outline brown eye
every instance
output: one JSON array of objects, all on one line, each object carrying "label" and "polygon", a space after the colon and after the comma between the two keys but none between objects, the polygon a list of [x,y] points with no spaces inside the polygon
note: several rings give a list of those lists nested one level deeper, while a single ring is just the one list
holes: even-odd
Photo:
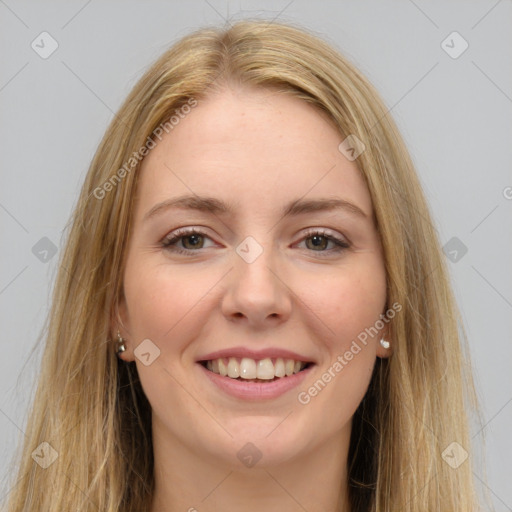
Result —
[{"label": "brown eye", "polygon": [[[203,237],[199,234],[190,234],[190,235],[179,237],[183,240],[183,244],[186,249],[193,249],[198,248]],[[184,243],[187,241],[191,241],[190,247],[187,247],[187,243]]]},{"label": "brown eye", "polygon": [[[162,247],[171,252],[175,252],[183,254],[190,254],[204,248],[204,240],[209,238],[205,233],[191,229],[189,230],[178,230],[164,239],[161,243]],[[183,247],[178,246],[179,241]]]},{"label": "brown eye", "polygon": [[[178,230],[167,237],[161,242],[162,247],[169,251],[181,254],[190,255],[203,249],[205,240],[211,239],[204,233],[195,229],[185,229],[183,230]],[[306,237],[302,239],[306,244],[306,249],[318,253],[322,256],[325,254],[327,256],[341,252],[350,247],[349,242],[332,234],[327,234],[325,231],[317,230],[307,233]],[[329,249],[329,243],[333,243],[333,247]]]},{"label": "brown eye", "polygon": [[[345,240],[321,230],[307,233],[307,236],[302,240],[306,243],[306,248],[315,252],[328,255],[334,253],[339,253],[350,247],[350,243]],[[335,246],[331,249],[327,248],[330,241]]]},{"label": "brown eye", "polygon": [[315,236],[308,237],[306,240],[306,246],[307,244],[308,246],[307,241],[311,240],[312,242],[312,247],[307,247],[310,248],[327,248],[328,242],[329,244],[329,240],[327,237],[320,235],[313,235]]}]

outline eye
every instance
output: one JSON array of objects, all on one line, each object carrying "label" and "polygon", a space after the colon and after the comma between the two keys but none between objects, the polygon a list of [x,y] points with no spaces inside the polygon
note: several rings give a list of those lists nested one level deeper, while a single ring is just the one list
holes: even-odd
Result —
[{"label": "eye", "polygon": [[[195,228],[186,228],[177,230],[162,240],[161,245],[168,251],[180,254],[188,255],[201,249],[203,249],[204,239],[210,239],[205,233]],[[329,255],[333,253],[338,253],[350,248],[350,243],[346,240],[320,229],[315,229],[307,232],[305,237],[301,241],[301,243],[305,241],[307,248],[315,252]],[[330,242],[334,246],[329,250],[325,250]],[[183,248],[177,246],[181,241]],[[310,239],[312,243],[307,243]]]},{"label": "eye", "polygon": [[[326,230],[320,229],[315,229],[306,233],[306,237],[300,242],[306,242],[307,249],[312,248],[313,252],[325,253],[329,254],[342,252],[346,249],[350,248],[350,243],[346,240],[327,232]],[[324,250],[330,242],[335,246],[330,250]],[[307,244],[308,240],[312,242]]]},{"label": "eye", "polygon": [[[201,248],[203,238],[208,238],[205,233],[196,229],[190,228],[188,229],[180,229],[176,231],[162,241],[162,246],[169,251],[183,254],[187,254]],[[176,246],[180,240],[184,242],[185,249],[182,249]]]}]

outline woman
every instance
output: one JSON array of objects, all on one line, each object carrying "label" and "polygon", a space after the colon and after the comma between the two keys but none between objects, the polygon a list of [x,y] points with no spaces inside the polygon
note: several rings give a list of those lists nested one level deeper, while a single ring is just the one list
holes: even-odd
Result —
[{"label": "woman", "polygon": [[27,430],[21,465],[8,510],[175,511],[182,510],[433,511],[468,512],[476,509],[464,391],[473,407],[477,406],[459,332],[458,318],[437,237],[408,153],[386,108],[368,81],[334,49],[305,31],[287,25],[245,21],[225,30],[204,29],[184,38],[164,54],[139,81],[112,122],[94,158],[79,199],[57,281],[41,377]]}]

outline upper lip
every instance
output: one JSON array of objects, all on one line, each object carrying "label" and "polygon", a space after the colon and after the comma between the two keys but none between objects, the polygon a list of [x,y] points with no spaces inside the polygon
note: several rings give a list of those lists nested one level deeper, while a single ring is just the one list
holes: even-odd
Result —
[{"label": "upper lip", "polygon": [[268,358],[275,358],[292,359],[296,361],[314,363],[315,361],[311,358],[292,351],[278,348],[270,348],[259,350],[252,350],[245,347],[233,347],[212,352],[204,355],[197,358],[197,362],[233,357],[242,359],[243,358],[248,358],[256,360],[260,360]]}]

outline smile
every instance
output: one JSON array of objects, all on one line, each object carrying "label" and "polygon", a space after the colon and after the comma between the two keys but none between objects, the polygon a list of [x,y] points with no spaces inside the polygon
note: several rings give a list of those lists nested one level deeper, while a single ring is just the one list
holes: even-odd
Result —
[{"label": "smile", "polygon": [[271,381],[282,378],[291,376],[300,372],[307,368],[311,364],[309,363],[292,359],[279,358],[266,358],[258,360],[246,357],[242,358],[231,357],[227,358],[219,358],[200,362],[209,371],[224,377],[252,382]]},{"label": "smile", "polygon": [[314,370],[316,363],[306,356],[282,349],[268,349],[261,351],[249,350],[243,347],[220,350],[196,359],[197,367],[208,383],[221,393],[243,401],[264,401],[274,399],[300,386],[310,373]]}]

